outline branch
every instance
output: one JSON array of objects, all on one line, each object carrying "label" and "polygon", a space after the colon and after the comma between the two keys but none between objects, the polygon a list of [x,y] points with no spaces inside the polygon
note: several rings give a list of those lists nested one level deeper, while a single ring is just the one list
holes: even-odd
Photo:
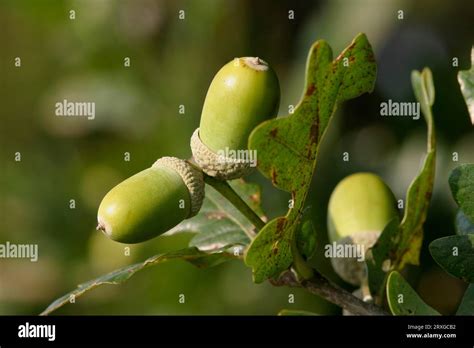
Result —
[{"label": "branch", "polygon": [[[227,181],[219,180],[208,175],[204,174],[204,179],[206,183],[210,185],[215,189],[235,206],[255,227],[258,232],[261,229],[265,226],[265,222],[261,220],[261,219],[247,204],[233,189],[228,183]],[[248,236],[252,239],[256,236]]]},{"label": "branch", "polygon": [[298,281],[293,272],[287,270],[277,281],[273,281],[272,284],[278,286],[285,286],[303,288],[313,294],[317,295],[334,304],[350,312],[355,315],[377,315],[381,316],[388,315],[390,314],[378,306],[363,301],[353,295],[349,292],[343,289],[337,285],[331,282],[321,274],[315,271],[313,278],[306,280]]}]

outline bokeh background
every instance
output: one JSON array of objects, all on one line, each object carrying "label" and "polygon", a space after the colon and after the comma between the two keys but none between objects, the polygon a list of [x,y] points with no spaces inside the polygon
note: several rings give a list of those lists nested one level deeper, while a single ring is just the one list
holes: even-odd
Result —
[{"label": "bokeh background", "polygon": [[[221,66],[237,56],[259,56],[269,62],[280,77],[282,100],[279,115],[288,115],[288,105],[297,103],[303,87],[305,58],[313,41],[326,38],[336,55],[360,32],[366,32],[377,56],[378,76],[374,92],[340,106],[325,139],[308,203],[312,205],[317,228],[325,229],[326,207],[331,190],[343,176],[359,171],[372,171],[382,176],[398,198],[404,198],[407,187],[419,169],[425,151],[426,128],[422,119],[379,117],[381,101],[414,101],[409,72],[428,66],[433,70],[436,92],[434,112],[438,138],[438,163],[435,191],[426,226],[421,268],[408,268],[406,276],[427,302],[445,314],[454,312],[465,285],[439,270],[428,255],[427,244],[435,238],[454,233],[453,223],[455,207],[447,184],[448,172],[460,163],[474,162],[474,134],[456,79],[457,70],[469,68],[471,47],[474,42],[474,1],[334,0],[330,1],[172,0],[115,0],[32,1],[0,0],[1,103],[0,242],[39,244],[39,261],[0,259],[0,314],[37,314],[56,298],[86,280],[157,253],[184,247],[191,236],[160,237],[132,248],[131,256],[123,256],[123,248],[95,231],[96,211],[103,194],[122,180],[151,165],[156,158],[166,155],[189,158],[189,138],[199,121],[202,104],[210,81]],[[199,270],[184,262],[174,261],[142,271],[124,285],[101,287],[59,310],[57,314],[276,314],[281,308],[304,309],[323,314],[338,314],[339,309],[318,298],[298,290],[252,284],[250,269],[236,260],[208,270]],[[286,212],[289,195],[273,188],[258,172],[247,179],[262,184],[265,211],[270,218]],[[64,99],[96,102],[96,119],[55,117],[53,104]],[[313,261],[330,277],[348,288],[333,273],[319,251]],[[350,162],[341,161],[344,151],[350,152]],[[186,304],[178,303],[178,294],[186,294]],[[295,294],[295,304],[288,303],[288,294]],[[15,57],[21,57],[21,67],[15,67]],[[21,152],[21,162],[14,162],[16,152]],[[458,163],[452,160],[453,151],[459,153]],[[124,58],[130,57],[130,67],[124,67]],[[70,209],[70,199],[75,199],[76,209]],[[185,105],[185,114],[179,114],[179,105]],[[70,20],[70,10],[75,10],[75,20]],[[126,152],[130,153],[130,161],[123,160]],[[405,19],[397,19],[401,9]],[[289,19],[289,11],[294,11],[294,19]],[[453,58],[458,58],[458,66],[453,66]],[[178,18],[182,9],[186,19]]]}]

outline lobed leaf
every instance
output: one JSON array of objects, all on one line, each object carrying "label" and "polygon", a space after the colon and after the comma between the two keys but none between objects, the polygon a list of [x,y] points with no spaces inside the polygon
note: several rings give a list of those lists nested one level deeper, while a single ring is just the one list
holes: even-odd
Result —
[{"label": "lobed leaf", "polygon": [[387,298],[390,310],[395,315],[439,315],[441,314],[425,303],[403,277],[397,272],[393,270],[388,277],[386,291],[387,289]]},{"label": "lobed leaf", "polygon": [[298,225],[315,168],[319,145],[338,103],[372,91],[375,82],[376,66],[372,49],[365,35],[360,33],[345,50],[334,61],[331,47],[323,40],[317,41],[310,50],[306,68],[306,81],[303,95],[293,114],[264,122],[255,128],[249,138],[249,148],[258,151],[258,167],[262,174],[271,180],[274,186],[291,193],[294,204],[285,216],[280,216],[267,223],[252,242],[246,254],[245,263],[253,269],[254,282],[258,283],[275,276],[290,267],[295,257],[292,252],[295,241],[295,231]]},{"label": "lobed leaf", "polygon": [[379,296],[381,301],[384,294],[385,284],[389,271],[403,269],[406,264],[419,265],[419,256],[423,238],[423,225],[425,221],[433,189],[435,172],[436,145],[434,125],[431,109],[434,102],[435,91],[433,84],[431,71],[426,67],[421,73],[417,71],[412,71],[412,84],[415,96],[420,104],[427,126],[427,153],[420,171],[408,188],[404,215],[400,224],[396,227],[396,222],[392,221],[382,233],[377,242],[369,252],[367,262],[368,270],[369,286],[372,293]]},{"label": "lobed leaf", "polygon": [[419,257],[423,236],[423,225],[426,219],[427,213],[433,190],[435,171],[436,145],[434,126],[431,108],[434,102],[434,88],[430,69],[426,68],[421,73],[417,71],[412,71],[412,84],[415,95],[420,104],[428,128],[427,145],[427,153],[421,171],[411,184],[407,193],[404,217],[400,225],[400,241],[397,248],[395,263],[398,269],[402,269],[406,263],[415,265],[419,265]]}]

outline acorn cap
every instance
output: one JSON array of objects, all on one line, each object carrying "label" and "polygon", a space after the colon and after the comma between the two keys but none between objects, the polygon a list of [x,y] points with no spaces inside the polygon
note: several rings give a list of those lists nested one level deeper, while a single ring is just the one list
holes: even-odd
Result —
[{"label": "acorn cap", "polygon": [[251,161],[227,157],[222,154],[217,154],[207,147],[201,140],[199,134],[199,128],[197,128],[192,135],[190,144],[194,159],[196,162],[207,175],[223,180],[228,180],[237,179],[250,173],[254,170]]},{"label": "acorn cap", "polygon": [[188,162],[184,160],[173,157],[162,157],[151,166],[155,168],[162,166],[170,168],[176,171],[181,177],[188,189],[190,196],[191,206],[190,213],[188,217],[189,218],[196,215],[200,211],[205,195],[203,173]]}]

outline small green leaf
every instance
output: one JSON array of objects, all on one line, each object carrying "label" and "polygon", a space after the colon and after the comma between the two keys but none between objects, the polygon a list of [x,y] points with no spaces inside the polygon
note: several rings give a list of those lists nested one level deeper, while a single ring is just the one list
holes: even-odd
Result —
[{"label": "small green leaf", "polygon": [[372,294],[382,297],[385,288],[385,284],[388,272],[393,268],[393,260],[389,257],[392,255],[393,251],[397,249],[397,245],[399,229],[399,219],[398,217],[391,220],[384,229],[377,241],[372,248],[367,251],[366,261],[368,272],[368,277],[369,287]]},{"label": "small green leaf", "polygon": [[[206,185],[206,196],[202,207],[199,213],[191,219],[185,220],[166,234],[172,234],[184,232],[193,232],[197,234],[190,242],[189,246],[194,246],[201,250],[206,251],[218,249],[231,244],[237,244],[245,246],[251,243],[248,234],[252,233],[254,227],[250,221],[244,216],[226,199],[211,186]],[[264,214],[261,207],[261,198],[260,187],[255,184],[246,183],[241,179],[229,182],[232,187],[257,214],[263,218]]]},{"label": "small green leaf", "polygon": [[454,276],[459,278],[467,282],[474,283],[474,234],[467,234],[465,235],[458,235],[445,237],[434,240],[429,246],[430,252],[435,261],[447,272]]},{"label": "small green leaf", "polygon": [[471,68],[468,70],[458,72],[458,81],[460,85],[461,91],[464,97],[470,116],[472,124],[474,124],[474,46],[471,52]]},{"label": "small green leaf", "polygon": [[455,222],[456,232],[458,235],[473,234],[474,234],[474,225],[468,218],[461,209],[459,209],[456,215]]},{"label": "small green leaf", "polygon": [[451,173],[449,179],[449,183],[453,197],[465,215],[470,221],[472,223],[474,223],[474,164],[464,164],[455,168]]},{"label": "small green leaf", "polygon": [[297,229],[296,240],[298,249],[300,253],[305,259],[309,259],[313,254],[316,248],[317,239],[317,235],[316,230],[314,224],[312,220],[313,214],[311,214],[311,209],[308,207],[304,212],[299,226]]},{"label": "small green leaf", "polygon": [[234,255],[224,250],[217,251],[213,253],[206,253],[194,248],[190,248],[153,256],[142,262],[127,266],[114,271],[87,282],[79,285],[76,289],[59,298],[49,305],[40,315],[47,315],[51,313],[69,302],[71,298],[77,299],[85,293],[99,286],[106,284],[111,284],[115,285],[120,284],[128,280],[137,272],[145,268],[167,261],[175,259],[179,259],[187,261],[199,268],[211,267],[219,264],[227,260],[234,259]]},{"label": "small green leaf", "polygon": [[403,277],[398,272],[394,271],[390,273],[387,282],[387,299],[391,312],[395,315],[439,315],[441,314],[425,303]]},{"label": "small green leaf", "polygon": [[460,305],[459,306],[456,315],[470,315],[470,316],[474,315],[474,284],[470,284],[466,290]]},{"label": "small green leaf", "polygon": [[262,174],[271,180],[274,186],[291,193],[294,204],[285,216],[278,217],[267,223],[250,245],[245,258],[246,264],[253,268],[254,281],[258,283],[275,276],[290,267],[295,256],[291,252],[299,249],[291,247],[295,242],[295,232],[302,214],[306,198],[315,168],[319,145],[338,103],[372,91],[375,82],[376,66],[372,49],[365,35],[359,34],[347,48],[334,60],[330,46],[323,40],[317,41],[312,47],[309,53],[306,70],[306,83],[302,97],[293,114],[264,122],[254,129],[249,138],[249,148],[258,151],[258,167]]},{"label": "small green leaf", "polygon": [[278,316],[317,316],[319,315],[313,312],[302,310],[296,310],[282,309],[278,314]]}]

